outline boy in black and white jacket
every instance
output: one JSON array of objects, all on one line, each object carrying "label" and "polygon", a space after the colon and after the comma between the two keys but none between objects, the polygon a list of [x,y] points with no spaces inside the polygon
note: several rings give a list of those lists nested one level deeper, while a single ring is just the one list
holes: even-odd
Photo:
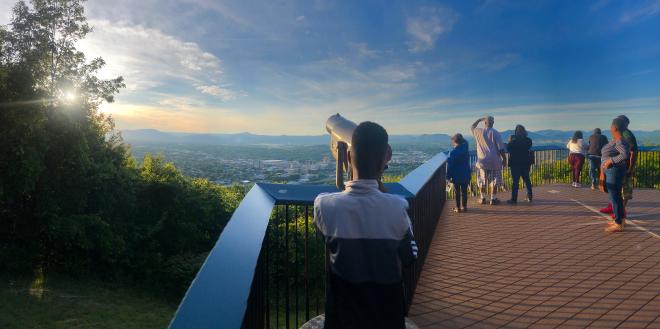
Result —
[{"label": "boy in black and white jacket", "polygon": [[363,122],[354,131],[349,157],[355,179],[347,183],[345,191],[320,195],[315,199],[314,211],[315,223],[319,232],[324,237],[330,256],[326,301],[325,328],[330,329],[371,329],[404,329],[405,301],[402,280],[402,269],[417,258],[417,249],[407,211],[408,203],[403,197],[385,193],[379,189],[379,180],[391,155],[387,132],[380,125],[370,122]]}]

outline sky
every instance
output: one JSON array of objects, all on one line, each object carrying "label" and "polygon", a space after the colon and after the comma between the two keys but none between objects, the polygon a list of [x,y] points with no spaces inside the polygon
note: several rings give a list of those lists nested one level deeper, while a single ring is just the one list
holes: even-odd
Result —
[{"label": "sky", "polygon": [[[524,124],[529,130],[556,129],[569,130],[608,127],[612,117],[624,113],[631,118],[633,130],[660,130],[660,0],[583,1],[503,0],[462,1],[238,0],[117,0],[111,1],[89,0],[84,7],[93,30],[78,46],[90,57],[102,56],[107,62],[102,77],[124,76],[127,86],[112,104],[104,104],[101,110],[113,116],[119,129],[153,128],[165,131],[305,135],[323,135],[325,119],[337,112],[357,122],[368,120],[382,124],[390,133],[406,134],[466,132],[478,116],[493,115],[500,130],[512,129],[516,124]],[[12,0],[0,0],[0,24],[9,23]]]}]

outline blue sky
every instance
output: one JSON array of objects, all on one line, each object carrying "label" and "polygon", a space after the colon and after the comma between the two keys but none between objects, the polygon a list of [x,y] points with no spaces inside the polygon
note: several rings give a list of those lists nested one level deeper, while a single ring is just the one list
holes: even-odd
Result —
[{"label": "blue sky", "polygon": [[[323,0],[309,1],[123,0],[109,1],[91,0],[85,6],[94,31],[80,46],[90,55],[104,57],[108,64],[104,76],[124,75],[127,85],[114,104],[102,106],[104,111],[113,115],[120,129],[151,128],[172,131],[211,132],[248,132],[268,134],[324,134],[323,125],[327,116],[339,112],[356,121],[372,120],[383,124],[391,133],[463,133],[476,118],[490,113],[496,117],[496,127],[505,130],[520,122],[530,129],[591,129],[595,126],[607,127],[612,117],[625,112],[633,120],[633,128],[649,131],[660,128],[660,0],[612,1],[341,1]],[[0,12],[6,12],[12,1],[3,1]],[[0,20],[7,23],[7,13]]]}]

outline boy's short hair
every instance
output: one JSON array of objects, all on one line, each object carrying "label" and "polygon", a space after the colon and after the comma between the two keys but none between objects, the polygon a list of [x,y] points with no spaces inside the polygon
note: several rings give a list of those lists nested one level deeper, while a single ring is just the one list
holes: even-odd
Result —
[{"label": "boy's short hair", "polygon": [[376,178],[377,172],[388,150],[388,135],[385,129],[377,123],[367,121],[359,124],[354,131],[352,136],[351,151],[353,155],[354,164],[361,176]]}]

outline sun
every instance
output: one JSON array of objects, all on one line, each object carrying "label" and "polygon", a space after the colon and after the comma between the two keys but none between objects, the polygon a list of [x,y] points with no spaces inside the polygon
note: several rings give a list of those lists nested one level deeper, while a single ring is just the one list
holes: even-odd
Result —
[{"label": "sun", "polygon": [[63,95],[63,99],[68,102],[72,102],[76,100],[77,96],[75,92],[71,91],[66,91]]}]

